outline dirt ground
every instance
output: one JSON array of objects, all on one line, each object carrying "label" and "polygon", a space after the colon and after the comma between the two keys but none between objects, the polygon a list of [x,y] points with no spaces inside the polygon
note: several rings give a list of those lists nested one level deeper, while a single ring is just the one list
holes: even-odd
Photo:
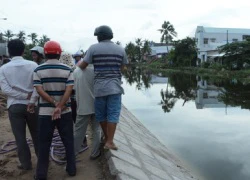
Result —
[{"label": "dirt ground", "polygon": [[[92,137],[90,129],[88,131],[88,144],[90,148],[86,151],[77,156],[77,160],[81,160],[82,161],[77,163],[77,175],[74,177],[69,177],[64,169],[66,165],[58,165],[51,160],[48,173],[48,180],[108,180],[113,179],[107,172],[107,166],[104,157],[100,157],[99,159],[93,161],[89,159],[90,154],[91,142]],[[33,146],[31,149],[32,153],[32,157],[33,169],[30,171],[24,171],[17,169],[18,160],[16,151],[12,152],[2,155],[0,153],[0,180],[32,180],[35,173],[36,163],[37,160],[34,151]],[[0,146],[9,141],[14,139],[8,118],[7,112],[4,115],[0,117]],[[27,133],[28,138],[30,133]]]}]

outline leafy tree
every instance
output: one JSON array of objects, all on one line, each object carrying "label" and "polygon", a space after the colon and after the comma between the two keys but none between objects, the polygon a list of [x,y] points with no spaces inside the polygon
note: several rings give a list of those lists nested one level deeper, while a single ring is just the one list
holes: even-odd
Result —
[{"label": "leafy tree", "polygon": [[43,47],[46,42],[50,41],[50,38],[47,37],[47,35],[42,35],[42,36],[38,41],[38,45],[42,47]]},{"label": "leafy tree", "polygon": [[[175,30],[174,26],[168,21],[164,21],[164,23],[162,25],[161,29],[157,30],[162,34],[161,39],[162,44],[163,42],[167,44],[167,45],[174,40],[172,39],[177,36],[177,32]],[[169,52],[168,45],[167,47],[167,51]]]},{"label": "leafy tree", "polygon": [[250,39],[246,39],[248,40],[240,42],[235,42],[218,47],[219,52],[221,53],[225,53],[225,55],[223,57],[223,61],[226,65],[227,67],[232,68],[232,67],[235,63],[240,70],[242,68],[244,63],[246,63],[250,64]]},{"label": "leafy tree", "polygon": [[139,62],[141,62],[142,58],[142,51],[143,43],[141,38],[137,38],[135,41],[136,47],[136,56],[138,57],[136,57]]},{"label": "leafy tree", "polygon": [[151,54],[151,52],[150,41],[146,40],[144,40],[144,43],[142,49],[142,53],[143,55],[147,55]]},{"label": "leafy tree", "polygon": [[136,62],[136,45],[134,43],[130,42],[125,46],[125,50],[128,57],[131,62]]},{"label": "leafy tree", "polygon": [[169,59],[175,67],[176,66],[195,66],[196,64],[197,55],[196,48],[195,39],[193,38],[187,37],[187,38],[177,41],[175,41],[175,49],[170,51],[169,55]]},{"label": "leafy tree", "polygon": [[35,33],[32,33],[27,36],[30,38],[30,39],[33,45],[37,45],[38,41],[37,37],[39,36]]},{"label": "leafy tree", "polygon": [[12,39],[12,36],[13,38],[15,34],[13,34],[11,30],[7,30],[7,32],[6,30],[3,36],[7,39],[7,43],[8,42]]},{"label": "leafy tree", "polygon": [[16,36],[19,40],[22,40],[25,44],[26,39],[25,35],[27,34],[23,31],[19,31],[18,35],[17,33]]}]

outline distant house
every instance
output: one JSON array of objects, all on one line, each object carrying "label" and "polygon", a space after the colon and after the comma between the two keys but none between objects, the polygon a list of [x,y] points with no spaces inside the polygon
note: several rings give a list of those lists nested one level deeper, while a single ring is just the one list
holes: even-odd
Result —
[{"label": "distant house", "polygon": [[200,60],[200,62],[197,62],[197,66],[198,65],[203,62],[207,62],[209,59],[213,59],[215,57],[219,57],[225,55],[223,54],[219,54],[218,50],[217,49],[218,47],[227,44],[225,43],[230,43],[240,41],[242,41],[249,37],[250,37],[250,29],[229,28],[219,28],[209,27],[197,26],[196,32],[195,35],[197,47],[197,56]]},{"label": "distant house", "polygon": [[0,56],[4,55],[8,55],[7,47],[7,43],[0,43]]},{"label": "distant house", "polygon": [[171,51],[174,47],[174,46],[169,44],[169,45],[162,43],[156,43],[152,42],[150,45],[151,50],[151,54],[148,56],[156,58],[160,58],[164,55],[168,54],[170,50]]}]

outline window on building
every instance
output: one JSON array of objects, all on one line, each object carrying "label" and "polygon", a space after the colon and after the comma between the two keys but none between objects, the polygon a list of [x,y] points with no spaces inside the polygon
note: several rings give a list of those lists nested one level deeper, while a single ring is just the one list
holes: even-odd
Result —
[{"label": "window on building", "polygon": [[208,44],[208,38],[204,38],[204,44]]},{"label": "window on building", "polygon": [[237,42],[239,40],[237,39],[232,39],[233,42]]},{"label": "window on building", "polygon": [[243,35],[243,39],[242,37],[243,40],[250,39],[250,35]]},{"label": "window on building", "polygon": [[215,42],[216,40],[216,38],[211,38],[211,40],[210,38],[211,42]]}]

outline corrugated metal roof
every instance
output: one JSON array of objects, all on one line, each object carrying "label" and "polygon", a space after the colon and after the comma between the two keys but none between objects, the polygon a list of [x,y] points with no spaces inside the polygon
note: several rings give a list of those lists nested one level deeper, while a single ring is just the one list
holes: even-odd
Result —
[{"label": "corrugated metal roof", "polygon": [[246,34],[250,34],[250,29],[234,28],[222,28],[208,27],[204,27],[204,31],[208,33],[227,33],[228,30],[228,33],[233,33]]},{"label": "corrugated metal roof", "polygon": [[[151,55],[161,54],[164,53],[168,53],[167,48],[167,46],[152,46],[151,49]],[[169,51],[173,49],[175,47],[171,46],[168,46],[168,49]]]}]

